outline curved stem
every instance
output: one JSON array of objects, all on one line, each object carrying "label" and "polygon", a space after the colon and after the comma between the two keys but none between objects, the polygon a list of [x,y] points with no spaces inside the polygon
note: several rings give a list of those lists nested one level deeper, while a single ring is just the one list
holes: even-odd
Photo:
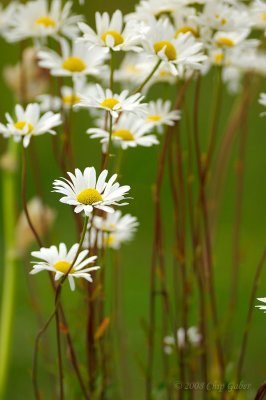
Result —
[{"label": "curved stem", "polygon": [[[10,351],[11,345],[14,310],[14,301],[16,285],[16,263],[14,251],[14,233],[16,220],[15,213],[15,199],[16,193],[14,173],[7,170],[3,172],[3,208],[4,212],[3,219],[3,230],[5,246],[4,261],[4,268],[3,288],[1,310],[0,333],[0,399],[4,398],[8,373],[10,358]],[[17,149],[17,145],[10,138],[9,145],[9,154],[16,160]]]},{"label": "curved stem", "polygon": [[139,87],[133,92],[134,94],[139,93],[143,90],[143,89],[153,76],[158,69],[161,64],[162,60],[159,60],[152,70],[151,72]]}]

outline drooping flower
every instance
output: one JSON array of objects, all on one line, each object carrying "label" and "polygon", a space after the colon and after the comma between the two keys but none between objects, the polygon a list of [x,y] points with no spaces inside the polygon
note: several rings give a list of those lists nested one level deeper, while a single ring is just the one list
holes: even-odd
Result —
[{"label": "drooping flower", "polygon": [[55,114],[52,112],[48,112],[41,116],[40,104],[34,103],[27,105],[26,110],[20,105],[16,105],[15,110],[15,119],[11,117],[8,113],[6,115],[7,123],[6,125],[0,124],[0,132],[6,137],[13,137],[16,142],[23,141],[24,148],[28,146],[33,135],[34,136],[38,136],[47,133],[56,134],[53,128],[57,127],[62,123],[60,114]]},{"label": "drooping flower", "polygon": [[96,176],[96,172],[94,167],[89,167],[84,170],[83,174],[79,169],[75,169],[75,174],[68,172],[70,180],[65,179],[55,180],[53,184],[54,190],[53,191],[64,195],[60,200],[63,203],[75,206],[74,211],[77,213],[84,212],[88,217],[94,208],[108,212],[114,212],[113,206],[122,206],[129,203],[120,203],[127,198],[125,196],[131,188],[127,185],[121,186],[116,182],[117,174],[112,175],[110,179],[106,181],[108,173],[107,169],[101,172],[98,178]]},{"label": "drooping flower", "polygon": [[74,262],[79,246],[78,242],[72,246],[69,251],[64,243],[60,243],[59,247],[53,246],[49,248],[42,248],[38,251],[31,252],[32,256],[43,261],[33,261],[33,268],[29,274],[36,274],[45,270],[55,273],[55,280],[61,279],[64,275],[68,274],[67,279],[68,279],[71,290],[75,290],[75,278],[83,278],[89,282],[93,282],[91,272],[99,269],[99,266],[94,266],[86,268],[89,264],[93,264],[97,258],[97,256],[87,257],[90,251],[86,250],[82,250],[78,256],[76,261]]},{"label": "drooping flower", "polygon": [[[182,327],[177,330],[177,335],[176,340],[173,335],[164,337],[164,350],[166,354],[172,354],[177,342],[177,345],[181,348],[186,347],[184,346],[189,345],[195,347],[199,345],[202,339],[202,336],[199,331],[197,327],[193,326],[187,329],[187,334],[185,334],[185,329]],[[186,341],[186,335],[187,337],[187,344]]]}]

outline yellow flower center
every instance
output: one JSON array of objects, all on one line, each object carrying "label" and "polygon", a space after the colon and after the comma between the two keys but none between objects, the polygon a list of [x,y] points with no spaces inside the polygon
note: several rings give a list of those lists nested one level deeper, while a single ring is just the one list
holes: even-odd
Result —
[{"label": "yellow flower center", "polygon": [[107,31],[101,35],[101,38],[106,44],[106,40],[107,36],[111,36],[113,37],[115,46],[117,46],[123,43],[124,41],[124,39],[120,33],[116,31]]},{"label": "yellow flower center", "polygon": [[134,140],[134,136],[133,135],[129,130],[125,130],[121,129],[122,130],[117,130],[113,132],[112,136],[118,137],[125,141],[130,141]]},{"label": "yellow flower center", "polygon": [[20,121],[16,122],[14,126],[15,126],[16,129],[23,130],[26,125],[28,129],[28,133],[31,133],[33,129],[33,125],[31,123],[24,121]]},{"label": "yellow flower center", "polygon": [[[67,261],[63,260],[56,262],[53,266],[56,270],[65,274],[67,273],[71,265],[71,263]],[[69,273],[73,273],[75,271],[73,267],[72,267]]]},{"label": "yellow flower center", "polygon": [[222,63],[223,59],[224,61],[224,53],[217,53],[214,55],[214,59],[215,63],[219,64]]},{"label": "yellow flower center", "polygon": [[150,121],[154,122],[158,122],[163,118],[159,115],[152,115],[148,116],[147,120]]},{"label": "yellow flower center", "polygon": [[218,38],[216,42],[218,46],[233,47],[234,45],[234,43],[232,39],[225,37],[221,37],[219,38]]},{"label": "yellow flower center", "polygon": [[39,18],[34,22],[38,25],[41,25],[47,28],[51,27],[55,27],[56,25],[56,21],[52,18],[48,16],[44,16]]},{"label": "yellow flower center", "polygon": [[77,201],[85,205],[92,205],[96,203],[101,202],[103,199],[101,195],[97,190],[92,188],[88,188],[80,192],[77,197]]},{"label": "yellow flower center", "polygon": [[119,105],[119,101],[117,99],[113,98],[108,98],[104,100],[101,104],[102,107],[105,107],[110,109],[114,109],[114,108],[118,103]]},{"label": "yellow flower center", "polygon": [[65,97],[64,95],[62,99],[64,104],[70,106],[77,104],[79,101],[80,103],[80,97],[76,95],[66,95]]},{"label": "yellow flower center", "polygon": [[69,57],[63,62],[62,67],[62,68],[71,72],[81,72],[85,70],[86,69],[86,65],[82,59],[78,57]]},{"label": "yellow flower center", "polygon": [[104,238],[104,242],[105,246],[109,247],[110,246],[114,243],[114,237],[111,235],[106,235],[108,236]]},{"label": "yellow flower center", "polygon": [[171,61],[175,60],[177,58],[177,54],[174,46],[171,42],[167,41],[159,41],[154,44],[154,49],[157,55],[162,49],[164,49],[166,57]]},{"label": "yellow flower center", "polygon": [[261,14],[261,19],[262,17],[263,22],[266,22],[266,13],[265,12]]},{"label": "yellow flower center", "polygon": [[198,37],[199,35],[196,29],[193,28],[189,26],[184,26],[176,30],[175,37],[176,38],[180,35],[178,34],[185,33],[183,34],[190,32],[194,37]]}]

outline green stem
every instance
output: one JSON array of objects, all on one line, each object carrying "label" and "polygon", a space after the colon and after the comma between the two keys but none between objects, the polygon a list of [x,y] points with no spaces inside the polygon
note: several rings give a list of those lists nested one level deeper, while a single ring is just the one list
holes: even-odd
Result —
[{"label": "green stem", "polygon": [[[4,267],[3,289],[1,311],[0,336],[0,398],[3,399],[5,394],[10,358],[10,353],[14,312],[14,303],[16,284],[16,265],[14,235],[16,220],[15,212],[16,196],[16,188],[14,172],[7,170],[3,172],[3,222],[3,231],[5,244]],[[16,161],[17,150],[17,146],[11,138],[9,142],[8,153]]]},{"label": "green stem", "polygon": [[143,82],[134,92],[134,94],[139,93],[143,90],[143,89],[153,76],[161,64],[162,60],[159,60],[151,72]]},{"label": "green stem", "polygon": [[114,81],[114,52],[111,48],[110,53],[110,90],[113,91]]}]

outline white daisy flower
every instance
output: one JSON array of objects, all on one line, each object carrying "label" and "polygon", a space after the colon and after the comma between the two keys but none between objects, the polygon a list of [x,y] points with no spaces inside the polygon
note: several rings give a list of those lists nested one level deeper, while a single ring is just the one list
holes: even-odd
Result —
[{"label": "white daisy flower", "polygon": [[109,248],[118,249],[120,248],[122,244],[131,240],[139,225],[137,218],[129,214],[124,215],[118,210],[112,214],[108,214],[104,217],[94,216],[93,221],[93,226],[89,228],[84,243],[85,247],[93,246],[97,243],[98,248],[109,247]]},{"label": "white daisy flower", "polygon": [[169,100],[165,101],[161,100],[163,99],[159,99],[156,101],[152,101],[148,103],[146,120],[148,124],[149,124],[153,127],[161,127],[164,125],[172,126],[176,123],[175,122],[181,119],[181,112],[178,110],[171,110],[171,103]]},{"label": "white daisy flower", "polygon": [[59,200],[63,203],[75,206],[74,211],[77,213],[84,212],[88,217],[95,207],[96,208],[108,212],[114,212],[114,209],[110,206],[121,206],[129,204],[120,202],[126,198],[125,196],[131,188],[127,185],[121,186],[116,182],[117,174],[114,174],[107,182],[106,179],[108,174],[107,170],[102,171],[97,180],[96,175],[95,167],[87,167],[83,173],[78,169],[75,169],[75,174],[68,172],[70,180],[63,178],[60,180],[55,180],[53,184],[54,192],[55,192],[65,195]]},{"label": "white daisy flower", "polygon": [[261,310],[265,311],[263,312],[266,313],[266,298],[257,298],[257,300],[265,304],[263,305],[256,305],[255,307],[260,309]]},{"label": "white daisy flower", "polygon": [[25,4],[19,4],[16,12],[13,18],[10,22],[10,28],[6,34],[7,40],[14,42],[23,40],[29,38],[44,38],[50,36],[57,37],[59,34],[73,39],[77,37],[78,31],[77,23],[82,21],[83,17],[79,15],[75,16],[71,15],[72,2],[68,1],[63,5],[61,0],[52,0],[50,7],[48,0],[33,0],[35,1],[30,1]]},{"label": "white daisy flower", "polygon": [[5,36],[6,29],[8,29],[10,22],[14,17],[14,13],[16,12],[17,4],[16,2],[11,2],[6,8],[2,8],[4,7],[0,4],[0,34],[4,34],[2,35]]},{"label": "white daisy flower", "polygon": [[[90,272],[97,270],[101,267],[97,266],[86,268],[88,264],[93,264],[97,257],[98,256],[87,257],[90,251],[86,250],[82,250],[78,256],[73,266],[72,265],[75,259],[79,246],[78,242],[72,246],[69,251],[64,243],[60,243],[59,247],[53,246],[49,248],[41,248],[40,251],[35,251],[31,253],[32,256],[42,261],[33,262],[33,268],[30,274],[36,274],[45,270],[55,273],[55,280],[58,280],[68,273],[67,277],[70,285],[71,290],[75,290],[75,283],[74,278],[83,278],[89,282],[93,282]],[[69,273],[68,272],[71,266],[72,267]]]},{"label": "white daisy flower", "polygon": [[88,50],[86,44],[78,42],[73,42],[72,48],[66,40],[60,40],[61,46],[61,55],[51,50],[43,50],[38,52],[39,66],[50,70],[52,75],[57,76],[70,76],[75,77],[85,75],[100,76],[106,66],[103,65],[107,58],[106,53],[101,49],[96,48]]},{"label": "white daisy flower", "polygon": [[164,64],[167,64],[170,68],[172,73],[176,75],[179,73],[183,73],[184,68],[189,67],[195,69],[201,69],[201,63],[207,59],[207,58],[201,51],[204,45],[196,40],[190,33],[180,34],[175,38],[175,32],[173,27],[166,18],[164,20],[154,21],[151,22],[150,29],[143,37],[143,46],[145,51],[154,58],[155,62],[159,60]]},{"label": "white daisy flower", "polygon": [[36,103],[28,104],[25,111],[21,105],[16,105],[15,110],[15,120],[7,112],[6,117],[7,121],[7,125],[0,124],[0,132],[6,137],[13,137],[16,142],[23,140],[24,147],[27,147],[29,144],[32,136],[38,136],[46,133],[55,134],[57,133],[52,129],[58,126],[62,123],[60,114],[55,114],[52,112],[48,112],[41,116],[41,112],[40,105]]},{"label": "white daisy flower", "polygon": [[127,23],[124,27],[123,16],[120,10],[116,10],[111,18],[107,12],[106,12],[101,15],[98,11],[96,14],[96,32],[86,24],[81,22],[78,25],[83,34],[83,38],[78,39],[86,42],[90,47],[104,47],[116,51],[141,51],[140,43],[141,37],[134,24]]},{"label": "white daisy flower", "polygon": [[[119,146],[124,150],[130,147],[135,147],[140,146],[149,147],[155,144],[159,144],[159,142],[155,135],[151,135],[147,134],[151,131],[152,127],[151,125],[145,123],[145,121],[133,115],[122,114],[121,118],[117,122],[113,127],[112,138],[113,143]],[[108,144],[109,140],[109,132],[103,129],[97,128],[92,128],[87,130],[87,133],[94,139],[99,138],[104,145]]]},{"label": "white daisy flower", "polygon": [[266,2],[261,0],[255,0],[251,6],[251,18],[253,23],[253,27],[264,30],[266,30]]},{"label": "white daisy flower", "polygon": [[150,16],[157,18],[164,16],[171,16],[180,8],[180,3],[175,0],[141,0],[139,4],[137,4],[135,8],[135,12],[131,13],[127,15],[127,20],[133,19],[140,20],[147,20]]},{"label": "white daisy flower", "polygon": [[224,31],[224,32],[220,31],[215,34],[213,38],[214,43],[219,47],[224,48],[231,48],[237,46],[245,40],[249,34],[249,31],[250,30],[246,29],[241,31],[228,32]]},{"label": "white daisy flower", "polygon": [[81,96],[81,101],[75,107],[89,108],[93,108],[102,109],[107,111],[115,118],[117,118],[120,112],[131,112],[137,115],[144,115],[146,111],[146,104],[140,102],[145,98],[139,92],[133,95],[129,95],[129,93],[126,89],[119,94],[115,94],[109,89],[104,90],[101,86],[97,84],[96,87],[97,92],[96,95],[86,96]]}]

